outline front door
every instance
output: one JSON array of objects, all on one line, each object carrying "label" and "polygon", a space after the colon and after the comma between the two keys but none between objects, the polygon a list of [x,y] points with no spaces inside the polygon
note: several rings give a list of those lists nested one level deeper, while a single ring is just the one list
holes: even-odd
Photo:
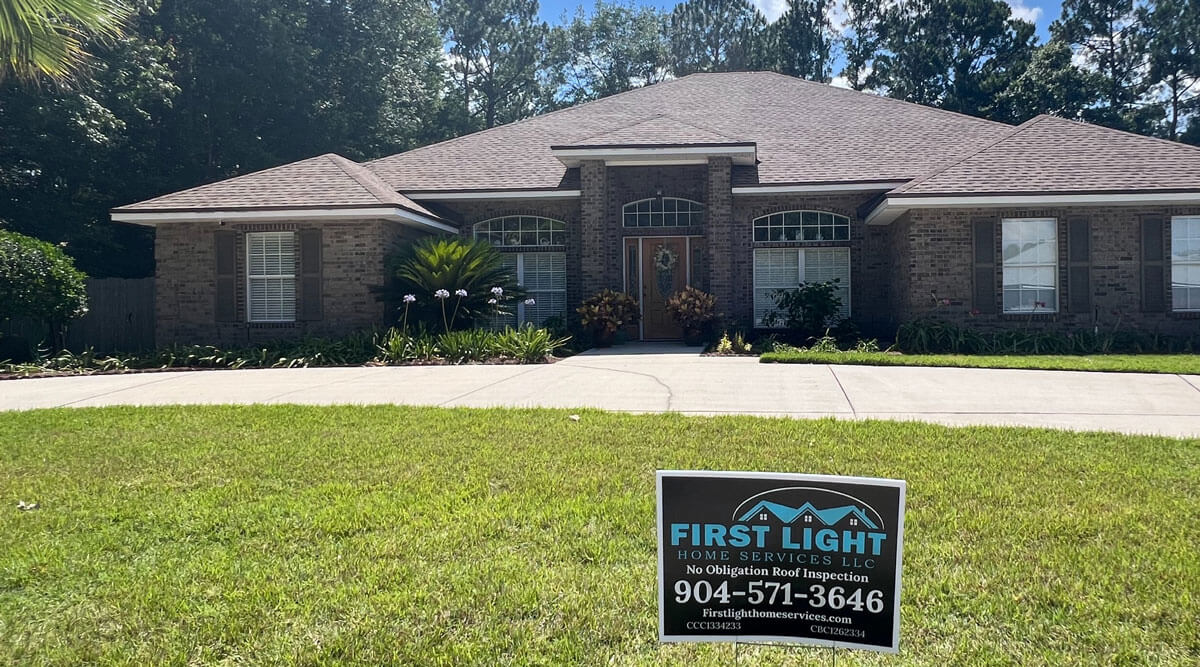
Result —
[{"label": "front door", "polygon": [[686,237],[639,237],[625,239],[627,290],[638,298],[642,309],[641,335],[644,340],[678,339],[682,336],[681,328],[666,311],[666,300],[689,284],[692,265],[690,259],[692,243],[699,240]]}]

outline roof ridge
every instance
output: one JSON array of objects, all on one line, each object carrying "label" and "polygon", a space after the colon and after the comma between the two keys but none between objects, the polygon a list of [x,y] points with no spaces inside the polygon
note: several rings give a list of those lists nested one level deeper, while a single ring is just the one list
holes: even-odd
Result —
[{"label": "roof ridge", "polygon": [[1043,114],[1028,120],[1017,126],[1011,126],[1011,131],[1006,132],[998,138],[949,161],[927,172],[912,179],[904,185],[890,192],[898,194],[903,193],[930,179],[931,179],[1011,138],[1042,120]]},{"label": "roof ridge", "polygon": [[380,197],[378,192],[351,172],[347,164],[343,164],[343,161],[348,163],[355,164],[348,159],[334,153],[328,153],[321,156],[329,159],[341,171],[357,185],[381,203],[391,203]]},{"label": "roof ridge", "polygon": [[1090,128],[1117,133],[1139,139],[1150,140],[1179,148],[1200,151],[1200,146],[1153,136],[1110,127],[1082,120],[1065,118],[1051,114],[1042,113],[1035,118],[1042,119],[1050,119],[1084,126]]},{"label": "roof ridge", "polygon": [[[169,192],[124,206],[130,206],[137,204],[148,204],[167,197],[190,193],[231,181],[269,173],[302,163],[316,160],[334,154],[329,152],[322,154],[256,170],[251,172],[229,176],[181,190]],[[113,211],[125,207],[114,207]]]},{"label": "roof ridge", "polygon": [[335,153],[325,154],[344,173],[372,196],[376,198],[380,203],[393,204],[399,203],[397,197],[400,193],[389,186],[380,178],[362,165],[350,159]]},{"label": "roof ridge", "polygon": [[617,98],[643,92],[656,86],[662,86],[678,82],[689,77],[684,77],[665,80],[585,102],[525,118],[509,123],[479,130],[448,139],[370,160],[364,166],[379,162],[400,155],[409,155],[432,147],[449,145],[471,137],[476,137],[482,134],[505,128],[510,128],[536,120],[577,110],[603,102],[610,101]]},{"label": "roof ridge", "polygon": [[939,113],[952,115],[956,117],[969,119],[983,123],[1008,127],[1014,127],[1010,124],[937,107],[865,91],[836,86],[831,83],[819,82],[767,70],[761,70],[757,72],[774,75],[791,81],[814,86],[818,86],[828,90],[838,91],[838,94],[847,94],[863,95],[886,102],[918,107],[927,111],[934,111]]}]

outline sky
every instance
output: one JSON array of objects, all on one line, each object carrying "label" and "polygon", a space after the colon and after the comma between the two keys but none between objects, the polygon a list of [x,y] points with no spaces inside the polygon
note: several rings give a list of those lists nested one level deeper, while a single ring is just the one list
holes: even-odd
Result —
[{"label": "sky", "polygon": [[[1038,33],[1042,41],[1046,39],[1050,23],[1060,15],[1060,0],[1005,0],[1012,7],[1016,16],[1034,22],[1038,27]],[[540,0],[541,17],[548,22],[558,23],[565,12],[569,16],[573,15],[577,7],[581,4],[589,8],[594,5],[594,0]],[[770,20],[776,20],[786,7],[786,0],[750,0]],[[635,5],[654,6],[664,9],[672,8],[677,1],[649,0],[632,0]]]}]

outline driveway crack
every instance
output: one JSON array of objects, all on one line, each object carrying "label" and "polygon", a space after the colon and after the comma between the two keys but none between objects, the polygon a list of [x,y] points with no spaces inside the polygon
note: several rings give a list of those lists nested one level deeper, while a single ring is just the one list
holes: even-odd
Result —
[{"label": "driveway crack", "polygon": [[476,387],[466,392],[445,400],[437,404],[438,407],[447,407],[449,404],[462,399],[473,394],[496,386],[503,383],[552,366],[552,364],[543,364],[541,365],[536,365],[532,368],[523,372],[494,381],[485,385]]},{"label": "driveway crack", "polygon": [[836,373],[832,365],[827,365],[827,368],[834,379],[846,402],[851,412],[852,415],[856,420],[858,416],[856,410],[847,393]]},{"label": "driveway crack", "polygon": [[67,402],[53,407],[67,407],[78,403],[116,394],[122,392],[141,388],[175,379],[179,379],[183,374],[192,371],[185,371],[181,372],[169,372],[163,373],[172,376],[156,380],[153,380],[131,386],[119,388]]},{"label": "driveway crack", "polygon": [[1198,387],[1184,376],[1177,373],[1176,377],[1177,377],[1190,387],[1200,393],[1200,387]]},{"label": "driveway crack", "polygon": [[573,367],[584,368],[592,370],[607,371],[645,377],[649,378],[665,390],[667,397],[666,411],[671,411],[673,406],[674,394],[670,386],[653,374],[635,371],[602,367],[597,367],[581,364],[572,364]]}]

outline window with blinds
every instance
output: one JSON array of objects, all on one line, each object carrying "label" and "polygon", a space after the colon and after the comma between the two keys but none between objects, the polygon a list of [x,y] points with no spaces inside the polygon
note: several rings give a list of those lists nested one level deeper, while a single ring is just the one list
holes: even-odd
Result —
[{"label": "window with blinds", "polygon": [[529,323],[540,326],[550,317],[564,317],[566,313],[566,269],[564,252],[522,252],[503,254],[505,266],[515,275],[517,283],[525,289],[526,297],[535,300],[529,306],[519,299],[510,315],[493,318],[492,326],[498,328]]},{"label": "window with blinds", "polygon": [[250,322],[293,322],[296,317],[296,260],[294,232],[257,232],[246,234],[247,276],[247,317]]},{"label": "window with blinds", "polygon": [[1002,219],[1003,303],[1003,312],[1011,313],[1058,312],[1057,290],[1058,272],[1057,220],[1052,218]]},{"label": "window with blinds", "polygon": [[1200,216],[1177,216],[1171,219],[1171,289],[1173,310],[1179,312],[1200,311]]},{"label": "window with blinds", "polygon": [[794,289],[805,283],[816,283],[837,280],[837,291],[842,303],[840,317],[850,317],[850,248],[759,248],[754,251],[753,278],[754,321],[756,326],[765,326],[764,319],[768,313],[777,309],[774,293],[780,289]]}]

